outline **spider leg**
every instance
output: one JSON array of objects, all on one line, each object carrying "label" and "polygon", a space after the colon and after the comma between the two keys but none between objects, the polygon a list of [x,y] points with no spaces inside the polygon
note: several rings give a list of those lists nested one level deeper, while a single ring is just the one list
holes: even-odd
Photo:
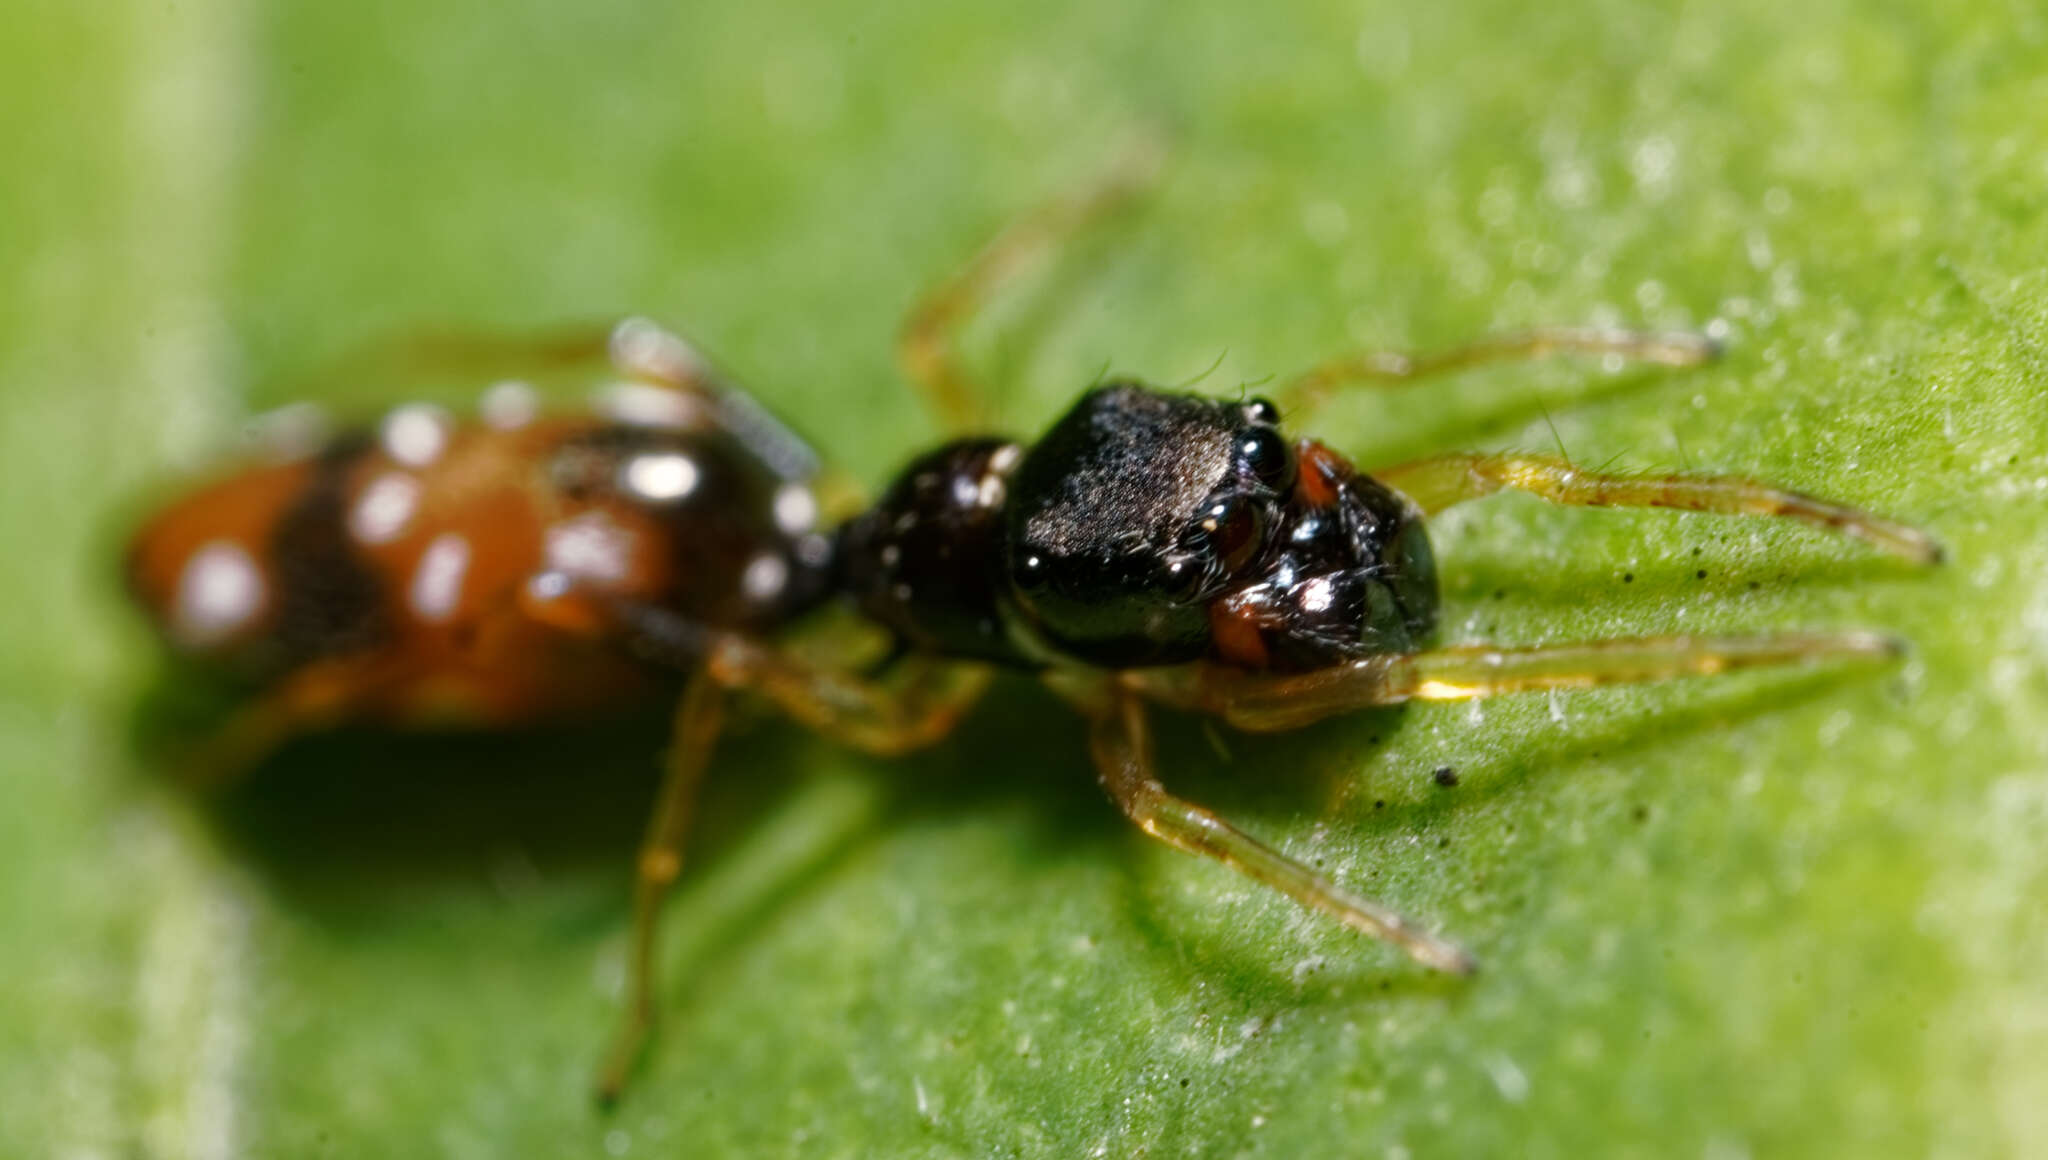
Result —
[{"label": "spider leg", "polygon": [[327,729],[356,717],[365,705],[386,697],[407,677],[404,667],[380,659],[336,658],[309,664],[284,677],[251,700],[244,702],[193,742],[180,741],[167,757],[175,777],[193,792],[218,793],[240,781],[293,739]]},{"label": "spider leg", "polygon": [[726,688],[760,695],[797,722],[844,745],[876,756],[894,756],[930,746],[946,736],[984,692],[993,674],[987,666],[954,662],[922,653],[909,654],[886,679],[814,665],[791,652],[730,632],[709,628],[663,609],[631,601],[601,600],[601,607],[628,646],[649,663],[688,673],[701,666],[711,679]]},{"label": "spider leg", "polygon": [[1053,252],[1074,235],[1150,189],[1163,162],[1163,147],[1148,139],[1129,148],[1113,168],[1083,188],[1040,205],[1009,225],[963,268],[922,297],[907,314],[899,329],[896,355],[906,377],[926,394],[927,401],[948,431],[957,434],[975,433],[988,419],[985,387],[963,366],[953,348],[956,335],[993,296],[1024,269]]},{"label": "spider leg", "polygon": [[611,325],[578,323],[528,331],[499,331],[486,328],[414,327],[364,341],[329,363],[312,381],[340,384],[365,380],[436,376],[479,378],[584,370],[608,364],[622,375],[655,385],[686,389],[708,389],[713,373],[683,340],[648,320],[635,317]]},{"label": "spider leg", "polygon": [[1482,644],[1460,645],[1413,653],[1367,657],[1326,669],[1296,674],[1255,673],[1206,663],[1177,668],[1134,671],[1123,676],[1126,687],[1162,703],[1218,716],[1239,729],[1263,732],[1292,730],[1331,716],[1414,700],[1462,700],[1519,692],[1647,682],[1712,675],[1752,668],[1895,659],[1904,649],[1897,639],[1871,632],[1849,631],[1833,633],[1788,633],[1742,637],[1672,636],[1611,639],[1519,648]]},{"label": "spider leg", "polygon": [[1413,499],[1428,514],[1511,487],[1561,505],[1584,506],[1663,507],[1716,514],[1789,518],[1864,541],[1881,550],[1923,565],[1939,562],[1942,549],[1931,537],[1916,528],[1837,503],[1740,477],[1695,475],[1631,476],[1586,471],[1556,457],[1516,454],[1453,453],[1424,458],[1373,473],[1376,478]]},{"label": "spider leg", "polygon": [[610,352],[612,327],[592,324],[573,324],[525,332],[503,332],[480,328],[443,327],[413,327],[361,341],[302,378],[288,394],[330,398],[359,382],[435,378],[490,379],[573,371],[604,365]]},{"label": "spider leg", "polygon": [[809,483],[821,474],[820,458],[809,444],[742,388],[723,377],[687,340],[644,317],[629,317],[612,328],[605,343],[612,366],[628,381],[614,386],[600,398],[600,408],[629,423],[680,427],[715,426],[731,434],[785,480]]},{"label": "spider leg", "polygon": [[986,666],[959,664],[917,654],[904,658],[897,673],[883,680],[812,666],[793,655],[738,638],[727,638],[714,648],[708,660],[713,677],[731,687],[747,689],[773,702],[784,714],[815,731],[850,748],[878,756],[896,756],[931,746],[948,735],[984,692],[993,674]]},{"label": "spider leg", "polygon": [[1346,891],[1311,868],[1256,840],[1207,810],[1169,793],[1157,778],[1145,708],[1140,698],[1117,689],[1106,703],[1094,708],[1091,732],[1091,751],[1104,790],[1123,812],[1146,833],[1182,851],[1212,859],[1362,933],[1393,944],[1428,967],[1456,974],[1470,974],[1477,966],[1468,952],[1426,931],[1389,908]]},{"label": "spider leg", "polygon": [[597,1086],[598,1101],[608,1105],[618,1098],[638,1059],[655,1018],[656,936],[662,901],[680,873],[685,842],[704,773],[723,722],[725,689],[700,671],[690,677],[675,713],[672,742],[665,761],[665,771],[636,864],[632,948],[629,964],[627,1006],[622,1025],[607,1055]]},{"label": "spider leg", "polygon": [[652,1028],[655,1010],[656,940],[660,904],[682,868],[682,849],[698,788],[722,723],[728,692],[747,691],[762,695],[798,721],[849,746],[875,754],[892,755],[933,744],[949,732],[986,686],[989,674],[981,667],[950,665],[913,655],[900,680],[882,682],[814,667],[782,651],[700,625],[653,606],[592,597],[592,605],[643,659],[690,674],[677,711],[665,777],[637,860],[633,944],[625,1019],[602,1067],[596,1092],[601,1103],[613,1103],[621,1092]]},{"label": "spider leg", "polygon": [[1683,332],[1660,332],[1594,327],[1547,327],[1485,336],[1447,349],[1412,353],[1387,350],[1360,352],[1333,358],[1296,375],[1279,389],[1279,404],[1288,414],[1315,406],[1337,388],[1346,386],[1391,387],[1488,363],[1533,360],[1566,353],[1616,356],[1637,363],[1687,368],[1713,361],[1719,354],[1719,346],[1704,336]]}]

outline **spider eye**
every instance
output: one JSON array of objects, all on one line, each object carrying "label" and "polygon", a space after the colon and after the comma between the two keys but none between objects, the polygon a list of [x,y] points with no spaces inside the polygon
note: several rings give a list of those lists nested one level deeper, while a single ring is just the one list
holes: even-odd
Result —
[{"label": "spider eye", "polygon": [[1265,521],[1262,508],[1257,504],[1241,497],[1223,501],[1203,523],[1213,551],[1226,573],[1237,574],[1254,562],[1264,544]]},{"label": "spider eye", "polygon": [[1296,468],[1295,457],[1285,438],[1271,426],[1258,426],[1247,430],[1239,439],[1239,453],[1243,464],[1261,483],[1276,491],[1284,491],[1293,483]]},{"label": "spider eye", "polygon": [[1244,405],[1244,414],[1248,422],[1257,425],[1269,427],[1277,426],[1280,420],[1280,412],[1275,404],[1265,398],[1253,398]]},{"label": "spider eye", "polygon": [[1178,555],[1167,562],[1163,592],[1174,601],[1184,603],[1195,601],[1202,593],[1209,581],[1209,575],[1198,556],[1192,555]]}]

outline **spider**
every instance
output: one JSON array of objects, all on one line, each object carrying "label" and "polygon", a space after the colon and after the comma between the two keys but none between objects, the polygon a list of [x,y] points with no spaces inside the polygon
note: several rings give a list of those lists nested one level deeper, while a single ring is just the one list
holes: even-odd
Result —
[{"label": "spider", "polygon": [[[1167,790],[1156,771],[1147,708],[1157,705],[1208,715],[1245,731],[1279,731],[1370,707],[1715,674],[1747,667],[1893,658],[1901,644],[1871,631],[1644,637],[1533,647],[1436,643],[1441,598],[1425,521],[1452,506],[1514,489],[1565,505],[1656,507],[1802,521],[1922,565],[1939,560],[1939,546],[1919,530],[1812,496],[1728,475],[1616,476],[1541,455],[1457,453],[1361,472],[1329,445],[1282,429],[1337,389],[1391,386],[1484,363],[1578,352],[1671,367],[1698,366],[1717,352],[1699,335],[1560,327],[1496,336],[1432,354],[1367,353],[1330,361],[1290,380],[1281,399],[1220,400],[1123,379],[1096,384],[1034,442],[972,433],[982,391],[953,351],[953,333],[1017,271],[1145,186],[1148,167],[1135,165],[1023,218],[912,310],[898,340],[903,367],[960,434],[910,462],[873,505],[823,526],[814,453],[677,337],[639,319],[587,340],[528,345],[554,362],[609,357],[621,380],[596,415],[540,415],[530,394],[501,384],[473,424],[415,404],[379,425],[237,473],[168,507],[137,534],[129,555],[129,584],[175,649],[241,673],[256,691],[210,747],[215,770],[243,769],[292,735],[340,722],[512,726],[544,718],[579,718],[682,680],[663,780],[636,866],[632,953],[625,1016],[598,1083],[607,1101],[620,1093],[653,1023],[660,902],[680,873],[693,802],[735,691],[760,695],[802,724],[868,753],[899,754],[943,739],[1001,668],[1035,674],[1084,717],[1097,776],[1114,805],[1153,838],[1223,864],[1441,972],[1470,973],[1471,954]],[[865,670],[817,662],[782,642],[783,629],[837,599],[894,640],[888,664]]]}]

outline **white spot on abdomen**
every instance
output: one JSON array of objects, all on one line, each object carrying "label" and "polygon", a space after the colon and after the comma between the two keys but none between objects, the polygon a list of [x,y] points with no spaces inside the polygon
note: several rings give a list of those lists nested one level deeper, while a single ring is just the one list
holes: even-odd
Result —
[{"label": "white spot on abdomen", "polygon": [[991,470],[984,473],[977,486],[975,501],[978,506],[984,509],[993,509],[1001,507],[1006,496],[1007,476],[1003,473]]},{"label": "white spot on abdomen", "polygon": [[758,602],[766,602],[780,595],[786,585],[788,577],[788,565],[781,556],[771,553],[759,554],[748,564],[741,577],[742,591],[748,599]]},{"label": "white spot on abdomen", "polygon": [[384,450],[393,460],[410,467],[425,467],[437,460],[446,448],[450,431],[450,421],[445,412],[429,404],[411,404],[392,411],[384,420],[380,429],[380,440]]},{"label": "white spot on abdomen", "polygon": [[266,602],[266,587],[259,565],[242,546],[227,540],[209,541],[190,556],[180,574],[173,611],[173,631],[179,640],[190,646],[203,647],[221,642],[253,621]]},{"label": "white spot on abdomen", "polygon": [[412,610],[423,622],[440,623],[450,619],[460,606],[463,584],[471,556],[471,546],[466,538],[456,533],[444,533],[430,542],[421,557],[410,586],[409,599]]},{"label": "white spot on abdomen", "polygon": [[479,413],[486,425],[499,430],[512,430],[525,426],[536,417],[539,407],[539,398],[533,387],[523,381],[504,381],[494,385],[485,392],[479,403]]},{"label": "white spot on abdomen", "polygon": [[707,376],[707,369],[698,353],[683,339],[646,318],[632,317],[621,321],[613,330],[609,339],[609,353],[615,365],[623,372],[645,376],[664,382],[680,383],[695,382]]},{"label": "white spot on abdomen", "polygon": [[550,526],[545,533],[545,557],[548,567],[572,578],[611,581],[623,580],[630,570],[630,556],[633,540],[632,534],[600,512],[592,511]]},{"label": "white spot on abdomen", "polygon": [[527,585],[528,593],[533,599],[541,601],[551,601],[567,595],[571,586],[569,578],[559,571],[543,571],[534,574],[528,580]]},{"label": "white spot on abdomen", "polygon": [[687,497],[698,485],[702,474],[695,462],[683,453],[670,451],[636,455],[627,460],[619,470],[620,485],[627,491],[638,498],[655,503],[672,503]]},{"label": "white spot on abdomen", "polygon": [[810,530],[817,518],[818,510],[815,498],[807,486],[797,483],[786,483],[777,490],[773,503],[773,512],[777,527],[786,534],[794,536]]},{"label": "white spot on abdomen", "polygon": [[317,452],[330,435],[331,425],[325,412],[319,405],[300,401],[252,418],[245,429],[245,439],[253,449],[277,462],[287,462],[305,458]]},{"label": "white spot on abdomen", "polygon": [[417,508],[421,489],[418,479],[407,473],[394,471],[380,474],[365,486],[350,511],[348,521],[350,530],[357,540],[366,544],[383,544],[396,539],[410,522]]},{"label": "white spot on abdomen", "polygon": [[613,385],[600,395],[597,405],[600,413],[618,422],[634,426],[662,429],[684,430],[708,426],[711,419],[698,397],[678,390],[628,382]]}]

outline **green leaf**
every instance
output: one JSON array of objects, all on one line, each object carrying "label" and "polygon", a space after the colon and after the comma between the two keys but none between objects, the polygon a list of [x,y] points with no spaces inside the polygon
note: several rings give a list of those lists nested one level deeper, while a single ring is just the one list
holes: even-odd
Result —
[{"label": "green leaf", "polygon": [[[2047,188],[2048,20],[2028,5],[1518,3],[578,5],[536,3],[64,5],[25,0],[0,43],[0,463],[0,602],[0,1151],[10,1155],[1789,1155],[2035,1154],[2048,1147],[2048,840]],[[1075,720],[1020,680],[943,747],[900,764],[859,759],[764,716],[722,748],[690,874],[667,914],[666,1024],[623,1107],[601,1116],[586,1089],[618,1004],[631,850],[661,742],[658,723],[524,739],[342,737],[299,744],[226,805],[196,803],[148,771],[127,742],[159,661],[114,579],[122,532],[254,411],[290,400],[355,343],[423,324],[522,329],[642,311],[684,327],[867,487],[937,433],[889,357],[896,316],[1012,214],[1100,169],[1135,132],[1171,130],[1175,165],[1158,198],[1019,286],[962,340],[1015,431],[1034,431],[1105,367],[1228,393],[1357,346],[1431,347],[1502,327],[1609,320],[1727,331],[1729,357],[1696,373],[1614,373],[1570,359],[1340,399],[1312,427],[1368,465],[1443,447],[1524,447],[1640,469],[1737,471],[1871,507],[1931,528],[1951,560],[1923,573],[1800,528],[1493,500],[1440,521],[1448,638],[1535,642],[1646,632],[1864,626],[1904,635],[1912,655],[1891,670],[1767,675],[1371,715],[1269,740],[1169,719],[1163,753],[1174,786],[1473,948],[1485,970],[1470,982],[1438,979],[1229,875],[1147,843],[1098,799]],[[480,384],[372,379],[319,385],[321,401],[364,412],[419,394],[459,403]]]}]

